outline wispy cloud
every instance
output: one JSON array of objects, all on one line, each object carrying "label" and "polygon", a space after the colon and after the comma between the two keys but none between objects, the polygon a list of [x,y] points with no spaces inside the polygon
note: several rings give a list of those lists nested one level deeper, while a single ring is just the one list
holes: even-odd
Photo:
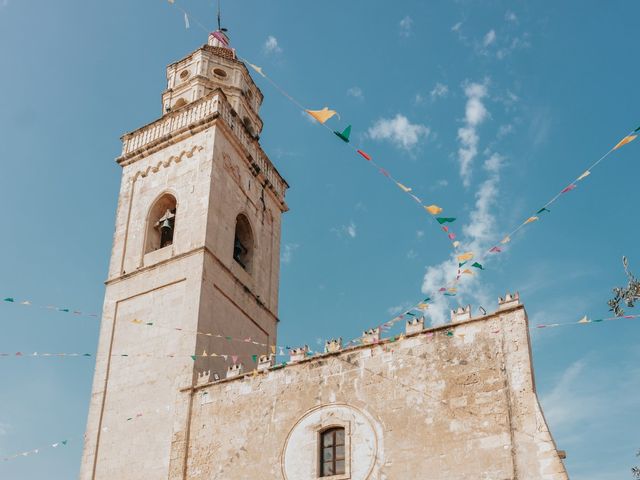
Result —
[{"label": "wispy cloud", "polygon": [[263,46],[263,51],[267,54],[278,54],[282,53],[282,49],[279,45],[277,38],[272,35],[269,35],[266,40]]},{"label": "wispy cloud", "polygon": [[515,23],[518,21],[518,17],[517,16],[514,12],[510,11],[507,11],[505,14],[505,20],[508,22]]},{"label": "wispy cloud", "polygon": [[352,221],[347,225],[343,225],[339,227],[335,227],[330,230],[335,233],[339,237],[348,237],[353,239],[357,237],[357,225]]},{"label": "wispy cloud", "polygon": [[[487,250],[496,235],[495,207],[499,193],[500,172],[504,165],[504,157],[494,152],[484,163],[484,170],[488,173],[488,177],[480,186],[475,195],[475,203],[474,208],[470,215],[470,222],[462,227],[463,236],[461,240],[464,251],[471,251],[479,254]],[[453,252],[450,258],[435,266],[428,267],[423,278],[422,292],[429,295],[433,295],[438,289],[452,280],[458,268],[458,263]],[[486,307],[495,300],[489,294],[487,287],[480,283],[475,276],[457,284],[457,298],[466,302],[475,302]],[[432,297],[432,305],[429,311],[432,320],[435,325],[446,323],[449,319],[449,305],[445,296],[438,295]]]},{"label": "wispy cloud", "polygon": [[430,131],[429,127],[419,124],[413,124],[403,114],[397,114],[395,117],[387,119],[379,119],[368,131],[368,136],[375,140],[389,140],[397,147],[410,151],[423,139],[428,138]]},{"label": "wispy cloud", "polygon": [[347,95],[357,99],[360,100],[364,100],[364,95],[363,91],[360,87],[356,86],[352,87],[347,90]]},{"label": "wispy cloud", "polygon": [[448,95],[449,89],[447,85],[441,83],[437,83],[434,87],[430,92],[430,96],[432,100],[434,100],[438,98],[446,97]]},{"label": "wispy cloud", "polygon": [[495,30],[492,29],[486,33],[483,39],[483,45],[485,48],[488,47],[494,43],[495,43],[496,39],[496,34]]},{"label": "wispy cloud", "polygon": [[293,259],[294,252],[299,248],[299,244],[294,243],[284,244],[282,255],[282,263],[286,265],[291,263]]},{"label": "wispy cloud", "polygon": [[404,37],[408,37],[412,34],[413,20],[410,16],[406,15],[399,23],[400,32],[400,36]]},{"label": "wispy cloud", "polygon": [[488,112],[483,102],[483,98],[488,94],[488,79],[483,83],[472,83],[468,84],[464,87],[464,91],[467,98],[465,109],[465,125],[458,130],[458,138],[460,142],[460,147],[458,151],[458,159],[460,166],[460,175],[465,186],[469,186],[471,181],[472,167],[473,162],[478,153],[478,149],[479,137],[476,129],[481,125],[488,116]]}]

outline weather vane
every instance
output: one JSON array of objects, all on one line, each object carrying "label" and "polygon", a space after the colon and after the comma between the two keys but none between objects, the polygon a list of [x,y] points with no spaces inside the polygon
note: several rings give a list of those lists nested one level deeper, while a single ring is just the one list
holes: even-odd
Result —
[{"label": "weather vane", "polygon": [[217,18],[218,30],[224,32],[228,31],[227,30],[226,28],[222,28],[221,25],[221,0],[218,0],[217,3]]},{"label": "weather vane", "polygon": [[629,270],[627,257],[623,256],[622,260],[625,272],[629,280],[628,284],[626,288],[616,287],[611,290],[615,293],[613,298],[607,302],[610,307],[610,310],[613,311],[616,316],[624,316],[624,310],[619,306],[623,303],[630,308],[634,307],[636,301],[640,300],[640,282]]}]

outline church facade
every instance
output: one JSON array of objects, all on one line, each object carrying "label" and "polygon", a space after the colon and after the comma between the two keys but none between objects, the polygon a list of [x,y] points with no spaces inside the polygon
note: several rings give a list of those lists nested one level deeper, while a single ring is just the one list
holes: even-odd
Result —
[{"label": "church facade", "polygon": [[306,347],[292,349],[286,366],[273,364],[277,338],[281,214],[287,211],[284,195],[288,186],[259,145],[261,92],[221,31],[211,34],[207,44],[167,68],[167,88],[162,95],[162,117],[123,137],[122,178],[80,478],[84,480],[211,479],[361,480],[370,479],[564,479],[568,477],[536,397],[526,313],[517,296],[507,295],[493,314],[472,319],[469,308],[452,312],[452,324],[426,329],[422,320],[407,322],[405,334],[396,339],[381,339],[379,330],[364,332],[361,345],[343,348],[340,340],[327,342],[325,355],[308,356]]}]

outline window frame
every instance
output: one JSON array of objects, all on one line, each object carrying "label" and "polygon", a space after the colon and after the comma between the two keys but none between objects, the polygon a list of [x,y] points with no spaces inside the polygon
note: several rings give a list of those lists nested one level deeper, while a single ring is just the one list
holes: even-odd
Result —
[{"label": "window frame", "polygon": [[[350,422],[337,421],[333,418],[331,422],[324,423],[317,428],[316,469],[316,477],[320,480],[347,480],[351,478],[351,456],[350,433]],[[324,447],[323,442],[324,438],[324,434],[330,431],[334,430],[342,429],[344,433],[344,473],[322,476],[323,472],[323,457]],[[334,441],[333,450],[334,454],[337,446]],[[335,466],[336,459],[335,455],[333,461]]]}]

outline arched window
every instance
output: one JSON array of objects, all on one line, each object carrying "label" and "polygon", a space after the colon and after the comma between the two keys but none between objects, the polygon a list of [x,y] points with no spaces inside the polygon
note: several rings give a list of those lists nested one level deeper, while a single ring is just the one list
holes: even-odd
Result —
[{"label": "arched window", "polygon": [[341,427],[334,427],[320,432],[320,477],[326,477],[343,474],[345,473],[345,429]]},{"label": "arched window", "polygon": [[183,98],[179,98],[174,104],[172,108],[174,110],[176,110],[185,106],[188,104],[187,100],[186,100]]},{"label": "arched window", "polygon": [[250,271],[254,245],[253,242],[253,236],[250,224],[247,218],[242,214],[237,216],[236,221],[233,251],[233,259],[242,266],[245,270]]},{"label": "arched window", "polygon": [[174,196],[170,194],[164,194],[152,206],[148,216],[147,225],[145,249],[145,253],[147,253],[172,245],[174,237],[177,204]]}]

